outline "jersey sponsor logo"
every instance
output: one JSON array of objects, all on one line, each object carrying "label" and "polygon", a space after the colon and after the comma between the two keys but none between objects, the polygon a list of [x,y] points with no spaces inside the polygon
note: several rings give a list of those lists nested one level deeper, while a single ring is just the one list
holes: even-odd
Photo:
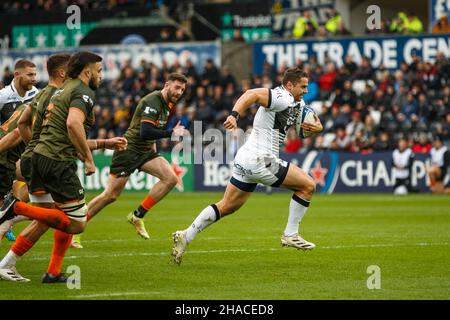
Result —
[{"label": "jersey sponsor logo", "polygon": [[60,90],[56,90],[52,96],[51,98],[58,96],[65,90],[63,89],[58,89]]},{"label": "jersey sponsor logo", "polygon": [[234,163],[234,167],[238,170],[237,174],[240,175],[244,176],[247,175],[253,175],[253,172],[249,169],[245,169],[244,167],[237,163]]},{"label": "jersey sponsor logo", "polygon": [[149,106],[146,106],[144,110],[144,113],[147,114],[153,113],[154,114],[158,114],[158,111],[155,109]]},{"label": "jersey sponsor logo", "polygon": [[281,87],[280,89],[279,87],[275,89],[276,97],[277,99],[281,99],[283,95],[283,93],[281,89]]},{"label": "jersey sponsor logo", "polygon": [[93,106],[93,101],[88,95],[84,95],[83,94],[82,99],[91,106]]}]

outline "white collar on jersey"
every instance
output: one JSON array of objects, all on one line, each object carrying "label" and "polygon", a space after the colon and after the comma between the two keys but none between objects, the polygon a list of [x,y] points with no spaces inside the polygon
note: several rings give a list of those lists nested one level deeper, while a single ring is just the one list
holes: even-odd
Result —
[{"label": "white collar on jersey", "polygon": [[[280,87],[284,90],[293,98],[294,98],[293,95],[282,85],[284,84],[280,84]],[[297,101],[294,99],[295,104],[296,103],[300,103],[303,99],[302,99],[299,101]]]}]

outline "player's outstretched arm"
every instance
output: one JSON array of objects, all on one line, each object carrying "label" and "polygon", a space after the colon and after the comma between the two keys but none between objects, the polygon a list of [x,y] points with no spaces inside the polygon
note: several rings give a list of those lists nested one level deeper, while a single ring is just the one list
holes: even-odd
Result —
[{"label": "player's outstretched arm", "polygon": [[121,151],[126,150],[128,143],[127,139],[123,137],[113,137],[115,138],[105,139],[91,139],[87,140],[88,145],[90,149],[91,150],[104,149],[108,149]]},{"label": "player's outstretched arm", "polygon": [[6,151],[15,147],[22,142],[22,138],[21,137],[18,129],[17,128],[10,132],[2,138],[0,140],[0,154]]},{"label": "player's outstretched arm", "polygon": [[18,130],[23,141],[27,144],[31,140],[32,136],[32,108],[31,104],[28,104],[25,108],[18,122]]},{"label": "player's outstretched arm", "polygon": [[232,113],[227,118],[224,123],[224,127],[228,129],[233,129],[237,127],[237,121],[240,115],[242,115],[248,108],[254,104],[257,104],[266,108],[269,104],[269,90],[266,88],[258,88],[256,89],[252,89],[248,90],[243,94],[239,98],[232,109]]},{"label": "player's outstretched arm", "polygon": [[141,138],[147,140],[156,140],[164,138],[168,138],[172,136],[173,133],[176,136],[183,136],[186,132],[185,127],[181,125],[179,121],[174,128],[169,130],[161,129],[157,127],[153,124],[148,121],[141,121],[140,136]]}]

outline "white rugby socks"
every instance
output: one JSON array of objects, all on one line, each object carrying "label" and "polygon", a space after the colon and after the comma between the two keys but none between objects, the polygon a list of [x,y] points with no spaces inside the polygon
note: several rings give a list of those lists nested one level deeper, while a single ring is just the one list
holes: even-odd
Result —
[{"label": "white rugby socks", "polygon": [[284,233],[285,236],[292,236],[298,233],[299,225],[309,206],[310,202],[301,198],[294,194],[290,202],[288,221]]},{"label": "white rugby socks", "polygon": [[17,261],[20,257],[11,250],[9,250],[9,251],[5,256],[0,263],[0,269],[8,269],[15,266],[17,262]]},{"label": "white rugby socks", "polygon": [[190,243],[194,238],[197,234],[213,223],[220,219],[220,214],[218,209],[216,205],[212,204],[204,209],[196,218],[190,226],[188,227],[186,237],[187,242]]}]

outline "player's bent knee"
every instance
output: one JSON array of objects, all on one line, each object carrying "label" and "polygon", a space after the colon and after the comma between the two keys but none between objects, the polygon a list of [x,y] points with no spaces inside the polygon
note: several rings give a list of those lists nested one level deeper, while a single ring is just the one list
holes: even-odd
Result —
[{"label": "player's bent knee", "polygon": [[85,229],[86,225],[86,222],[73,221],[71,225],[66,228],[67,229],[63,231],[70,234],[78,234],[82,233]]},{"label": "player's bent knee", "polygon": [[298,191],[308,198],[312,197],[316,190],[316,184],[312,178],[308,177],[304,182],[302,185],[302,186]]},{"label": "player's bent knee", "polygon": [[85,225],[87,220],[87,216],[88,208],[84,202],[84,200],[79,201],[79,202],[60,205],[60,209],[64,211],[66,215],[71,219],[71,223],[67,229],[66,232],[74,234],[80,233],[84,231]]},{"label": "player's bent knee", "polygon": [[170,174],[166,176],[163,181],[168,185],[171,187],[169,188],[174,188],[178,182],[178,179],[176,175],[174,174]]},{"label": "player's bent knee", "polygon": [[309,182],[307,186],[307,192],[311,194],[312,196],[315,193],[316,189],[316,184],[313,179],[311,179],[310,177]]}]

